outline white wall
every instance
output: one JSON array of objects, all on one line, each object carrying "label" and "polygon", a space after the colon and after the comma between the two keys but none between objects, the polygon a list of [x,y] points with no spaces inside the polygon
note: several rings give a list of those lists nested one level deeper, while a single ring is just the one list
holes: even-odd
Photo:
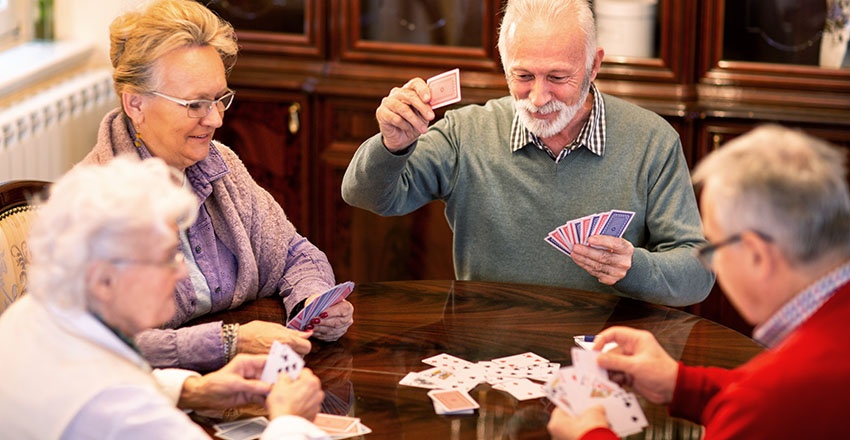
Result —
[{"label": "white wall", "polygon": [[110,66],[109,57],[109,38],[108,27],[113,19],[124,12],[144,4],[147,0],[54,0],[55,34],[58,40],[76,40],[88,42],[95,46],[95,50],[90,63],[96,66]]}]

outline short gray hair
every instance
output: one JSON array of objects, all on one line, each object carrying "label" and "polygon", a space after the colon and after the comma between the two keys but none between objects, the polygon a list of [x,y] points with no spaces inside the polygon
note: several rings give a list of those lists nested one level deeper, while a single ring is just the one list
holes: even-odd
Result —
[{"label": "short gray hair", "polygon": [[835,146],[799,131],[775,125],[765,125],[734,139],[706,157],[694,170],[693,180],[696,185],[710,186],[712,191],[717,191],[715,220],[727,236],[747,230],[759,231],[770,236],[790,261],[800,264],[817,263],[821,257],[833,256],[850,257],[850,193],[847,182],[847,152]]},{"label": "short gray hair", "polygon": [[142,161],[134,156],[121,156],[104,165],[78,165],[51,186],[49,199],[40,206],[29,237],[32,262],[29,271],[30,294],[42,301],[67,309],[85,309],[87,300],[86,275],[90,263],[135,254],[138,249],[128,249],[125,238],[142,234],[153,242],[175,234],[172,229],[175,221],[181,229],[193,223],[198,213],[198,200],[189,189],[183,188],[176,171],[157,158]]},{"label": "short gray hair", "polygon": [[[505,8],[498,39],[498,48],[504,70],[507,74],[509,60],[507,60],[509,40],[513,37],[516,27],[526,23],[544,23],[553,30],[564,27],[566,23],[570,23],[573,18],[585,35],[586,69],[589,73],[593,66],[597,45],[595,24],[592,10],[586,0],[509,0]],[[545,41],[539,44],[548,44]]]}]

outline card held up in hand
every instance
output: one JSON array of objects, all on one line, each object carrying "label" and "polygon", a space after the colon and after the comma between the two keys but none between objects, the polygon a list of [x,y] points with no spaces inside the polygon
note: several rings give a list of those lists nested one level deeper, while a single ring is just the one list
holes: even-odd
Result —
[{"label": "card held up in hand", "polygon": [[261,374],[261,380],[272,384],[276,383],[279,374],[284,372],[288,374],[293,381],[298,377],[305,364],[303,359],[292,348],[287,345],[275,340],[272,345],[263,370]]},{"label": "card held up in hand", "polygon": [[430,104],[432,109],[436,109],[442,107],[459,102],[461,99],[461,92],[459,78],[459,69],[453,69],[430,78],[426,81],[429,87],[431,94]]}]

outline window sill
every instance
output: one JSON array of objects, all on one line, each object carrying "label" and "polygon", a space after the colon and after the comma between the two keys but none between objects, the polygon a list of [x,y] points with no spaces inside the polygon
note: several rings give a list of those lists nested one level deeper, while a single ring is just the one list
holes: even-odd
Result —
[{"label": "window sill", "polygon": [[0,71],[0,97],[4,97],[39,83],[64,74],[78,67],[84,66],[93,50],[91,45],[73,41],[31,41],[0,52],[0,65],[4,66]]}]

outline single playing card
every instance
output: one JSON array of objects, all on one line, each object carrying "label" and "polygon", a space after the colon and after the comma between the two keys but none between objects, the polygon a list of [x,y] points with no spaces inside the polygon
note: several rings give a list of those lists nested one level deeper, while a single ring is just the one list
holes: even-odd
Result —
[{"label": "single playing card", "polygon": [[431,95],[430,106],[435,109],[461,101],[461,92],[459,78],[459,69],[453,69],[430,78],[426,81],[429,87]]},{"label": "single playing card", "polygon": [[354,288],[354,283],[350,281],[336,285],[327,291],[320,294],[309,297],[305,303],[304,308],[288,321],[286,327],[289,328],[303,331],[310,322],[328,308],[345,299],[350,295]]},{"label": "single playing card", "polygon": [[606,417],[613,431],[620,437],[625,437],[642,431],[648,424],[644,414],[635,395],[631,393],[622,392],[620,394],[607,398],[602,403],[606,411]]},{"label": "single playing card", "polygon": [[438,414],[468,414],[473,413],[475,409],[479,408],[479,405],[467,392],[459,390],[432,390],[427,393],[430,398],[434,401],[435,409]]},{"label": "single playing card", "polygon": [[321,413],[318,413],[313,422],[315,425],[329,434],[342,433],[357,433],[357,425],[361,422],[359,418]]},{"label": "single playing card", "polygon": [[290,347],[275,340],[272,345],[261,376],[261,380],[273,384],[277,381],[278,377],[281,372],[287,373],[294,381],[298,376],[304,365],[304,360]]},{"label": "single playing card", "polygon": [[261,423],[268,424],[268,419],[263,416],[253,417],[255,418],[246,419],[242,419],[229,422],[218,423],[213,425],[213,428],[218,432],[226,431],[241,425],[254,422],[255,423]]},{"label": "single playing card", "polygon": [[414,372],[408,373],[405,377],[400,380],[399,384],[409,386],[431,389],[456,389],[460,387],[454,374],[448,369],[439,367],[435,367],[419,372]]},{"label": "single playing card", "polygon": [[607,370],[600,367],[597,362],[597,359],[600,352],[589,350],[584,350],[574,346],[571,350],[572,363],[578,374],[587,377],[608,380]]},{"label": "single playing card", "polygon": [[542,385],[533,382],[526,378],[520,378],[491,385],[493,388],[499,390],[506,391],[518,400],[528,400],[543,397],[546,395],[543,389]]},{"label": "single playing card", "polygon": [[495,363],[515,367],[524,367],[539,363],[548,363],[550,360],[531,352],[528,352],[520,354],[499,358],[491,360]]},{"label": "single playing card", "polygon": [[626,211],[612,210],[602,229],[599,232],[600,235],[605,235],[617,237],[621,237],[627,228],[635,213],[634,212]]},{"label": "single playing card", "polygon": [[468,367],[475,364],[467,360],[445,353],[440,354],[423,359],[422,362],[431,366],[448,368],[456,372],[464,367]]},{"label": "single playing card", "polygon": [[215,433],[215,436],[227,440],[242,440],[259,439],[269,422],[264,417],[251,419],[244,423],[234,426],[229,429]]}]

